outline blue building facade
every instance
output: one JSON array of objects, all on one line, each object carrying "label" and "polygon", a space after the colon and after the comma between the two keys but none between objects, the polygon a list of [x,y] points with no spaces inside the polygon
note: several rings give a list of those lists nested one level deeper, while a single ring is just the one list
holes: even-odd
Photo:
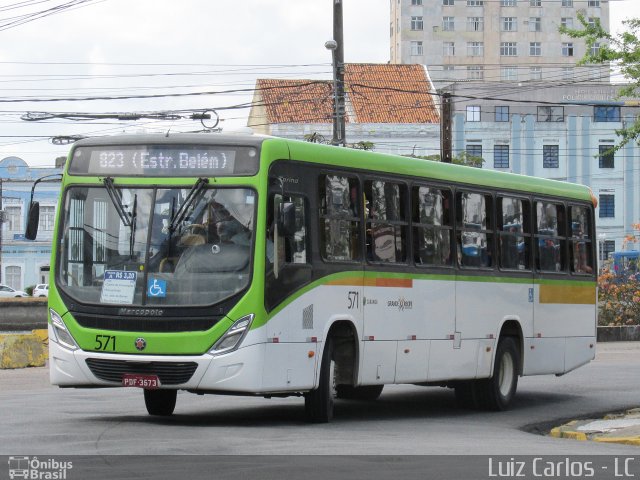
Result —
[{"label": "blue building facade", "polygon": [[0,251],[0,283],[22,290],[39,283],[48,283],[55,215],[58,205],[61,182],[57,179],[42,181],[36,186],[34,200],[40,201],[40,221],[37,239],[33,241],[26,240],[24,235],[31,192],[34,181],[45,176],[62,173],[62,166],[55,168],[37,168],[29,167],[24,160],[17,157],[6,157],[0,161],[0,175],[2,220]]}]

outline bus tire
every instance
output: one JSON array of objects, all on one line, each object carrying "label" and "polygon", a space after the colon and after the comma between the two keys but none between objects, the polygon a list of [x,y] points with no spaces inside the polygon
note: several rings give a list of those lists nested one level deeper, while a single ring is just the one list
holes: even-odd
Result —
[{"label": "bus tire", "polygon": [[373,401],[379,398],[385,385],[375,385],[355,387],[350,385],[338,385],[336,389],[337,391],[337,398],[352,400]]},{"label": "bus tire", "polygon": [[336,395],[335,376],[335,363],[332,337],[328,337],[324,349],[323,356],[321,362],[320,374],[318,387],[304,394],[306,420],[315,423],[328,423],[333,418],[334,400]]},{"label": "bus tire", "polygon": [[517,387],[520,362],[520,352],[515,339],[512,337],[504,337],[499,341],[496,353],[493,376],[489,378],[478,381],[477,388],[479,407],[489,410],[499,411],[506,410],[510,405],[515,395]]},{"label": "bus tire", "polygon": [[177,390],[154,390],[144,389],[144,395],[145,405],[147,410],[150,415],[161,416],[169,416],[173,414],[175,408],[177,396]]}]

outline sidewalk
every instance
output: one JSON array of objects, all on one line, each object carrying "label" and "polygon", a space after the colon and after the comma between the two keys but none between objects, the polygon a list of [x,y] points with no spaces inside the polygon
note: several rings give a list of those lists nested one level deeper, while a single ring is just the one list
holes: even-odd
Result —
[{"label": "sidewalk", "polygon": [[574,420],[563,425],[552,429],[550,433],[552,437],[586,441],[587,440],[608,443],[617,443],[640,446],[640,408],[636,408],[620,413],[614,413],[606,415],[601,419]]}]

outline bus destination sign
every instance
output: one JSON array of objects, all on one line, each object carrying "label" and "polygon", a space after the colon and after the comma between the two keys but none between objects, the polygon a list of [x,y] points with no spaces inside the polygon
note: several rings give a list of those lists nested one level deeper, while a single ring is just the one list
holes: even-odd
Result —
[{"label": "bus destination sign", "polygon": [[81,175],[129,176],[175,177],[200,176],[230,176],[256,173],[258,165],[257,151],[253,148],[239,147],[226,147],[222,148],[206,146],[134,146],[80,147],[75,150],[69,170],[70,174]]}]

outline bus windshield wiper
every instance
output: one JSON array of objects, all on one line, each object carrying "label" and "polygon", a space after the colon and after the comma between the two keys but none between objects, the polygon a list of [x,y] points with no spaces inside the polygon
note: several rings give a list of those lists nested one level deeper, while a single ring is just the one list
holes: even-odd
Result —
[{"label": "bus windshield wiper", "polygon": [[[126,227],[131,227],[134,218],[134,214],[128,213],[125,209],[122,203],[122,198],[120,194],[115,187],[113,181],[113,177],[105,177],[103,181],[106,190],[122,222]],[[135,211],[135,205],[134,207],[134,213]]]},{"label": "bus windshield wiper", "polygon": [[190,206],[203,194],[206,186],[209,182],[209,180],[205,178],[199,178],[189,192],[183,203],[172,218],[169,227],[169,231],[173,232],[184,219]]}]

